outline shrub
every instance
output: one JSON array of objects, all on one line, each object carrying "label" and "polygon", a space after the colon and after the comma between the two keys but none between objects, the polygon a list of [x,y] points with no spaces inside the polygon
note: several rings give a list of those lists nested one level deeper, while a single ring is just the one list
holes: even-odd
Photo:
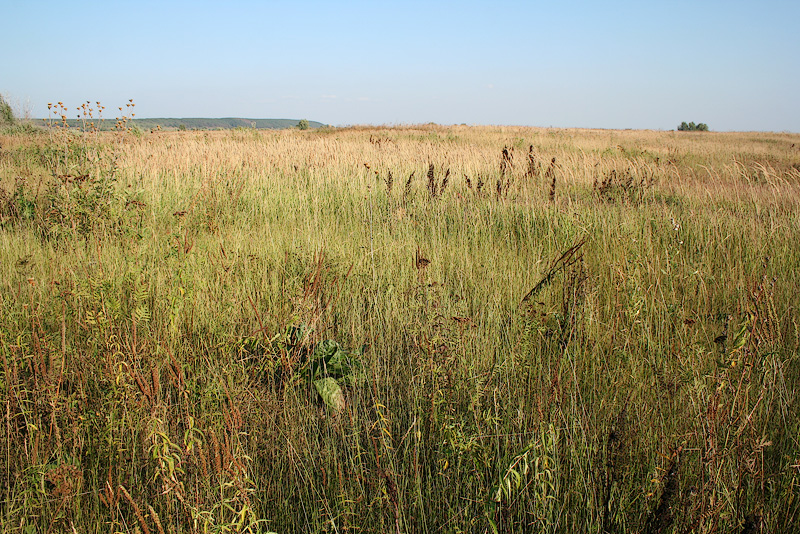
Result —
[{"label": "shrub", "polygon": [[678,131],[708,131],[709,129],[707,124],[703,123],[696,124],[693,122],[687,123],[683,121],[679,127],[678,126]]},{"label": "shrub", "polygon": [[12,126],[16,123],[16,119],[13,112],[12,108],[3,95],[0,95],[0,125],[5,126]]}]

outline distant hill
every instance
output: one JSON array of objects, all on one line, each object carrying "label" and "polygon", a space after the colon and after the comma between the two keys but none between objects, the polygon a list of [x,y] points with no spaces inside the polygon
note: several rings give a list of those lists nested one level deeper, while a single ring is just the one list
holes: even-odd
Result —
[{"label": "distant hill", "polygon": [[[129,120],[127,126],[135,126],[144,131],[155,129],[160,126],[162,130],[176,130],[180,129],[193,130],[221,130],[239,128],[272,129],[287,129],[297,127],[299,120],[291,119],[258,119],[236,118],[146,118]],[[106,119],[97,125],[102,130],[114,130],[116,119]],[[75,119],[68,119],[67,121],[70,127],[81,127],[82,121]],[[308,121],[310,129],[327,126],[317,121]]]}]

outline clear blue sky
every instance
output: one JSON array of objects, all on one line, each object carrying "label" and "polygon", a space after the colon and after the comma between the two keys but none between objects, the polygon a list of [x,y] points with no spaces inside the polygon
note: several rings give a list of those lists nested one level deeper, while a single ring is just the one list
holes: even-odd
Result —
[{"label": "clear blue sky", "polygon": [[353,1],[349,2],[293,1],[159,2],[2,0],[0,91],[18,108],[27,108],[35,118],[47,115],[47,102],[64,101],[72,110],[82,102],[99,100],[112,111],[133,97],[138,117],[205,117],[306,118],[336,125],[353,124],[463,123],[572,127],[673,129],[682,121],[706,122],[713,130],[767,130],[800,132],[800,5],[799,1],[622,1],[590,2],[486,1],[481,2]]}]

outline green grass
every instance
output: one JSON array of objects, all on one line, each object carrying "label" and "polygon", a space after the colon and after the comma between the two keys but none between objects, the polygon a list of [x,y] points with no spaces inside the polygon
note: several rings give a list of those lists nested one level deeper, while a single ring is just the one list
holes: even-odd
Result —
[{"label": "green grass", "polygon": [[[159,532],[695,532],[789,531],[798,519],[800,492],[798,402],[800,189],[798,137],[784,134],[706,134],[697,139],[671,133],[424,127],[267,132],[72,135],[65,131],[0,137],[0,399],[3,409],[0,481],[0,528],[4,531]],[[364,379],[342,387],[347,404],[338,412],[323,404],[309,378],[314,349],[325,339],[334,339],[364,366]],[[516,147],[505,193],[496,192],[503,146]],[[429,163],[438,182],[451,170],[447,187],[433,198],[426,186]],[[539,165],[535,176],[526,175],[529,144]],[[555,156],[555,197],[545,171]]]}]

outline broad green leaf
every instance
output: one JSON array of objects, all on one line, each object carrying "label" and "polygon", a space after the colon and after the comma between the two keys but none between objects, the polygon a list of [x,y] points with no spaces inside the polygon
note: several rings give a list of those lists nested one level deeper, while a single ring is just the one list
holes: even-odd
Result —
[{"label": "broad green leaf", "polygon": [[326,405],[337,412],[341,411],[345,405],[345,400],[341,388],[334,378],[328,377],[314,381],[314,386]]},{"label": "broad green leaf", "polygon": [[310,366],[311,376],[315,379],[321,376],[332,376],[338,378],[342,385],[357,385],[362,383],[365,377],[361,363],[353,357],[353,353],[349,352],[343,348],[335,340],[326,340],[318,344],[311,357],[312,363]]}]

